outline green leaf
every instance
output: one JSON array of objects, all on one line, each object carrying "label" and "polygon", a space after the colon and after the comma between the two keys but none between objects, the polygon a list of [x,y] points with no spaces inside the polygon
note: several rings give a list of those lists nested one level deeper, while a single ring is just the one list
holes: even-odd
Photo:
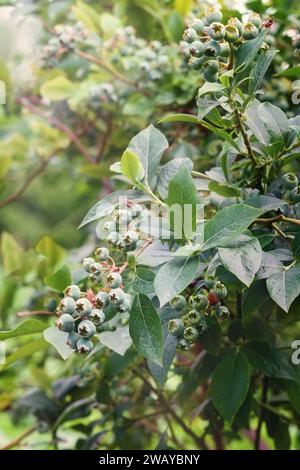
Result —
[{"label": "green leaf", "polygon": [[167,303],[184,290],[193,280],[196,276],[199,264],[199,260],[198,256],[192,256],[190,257],[177,257],[164,264],[159,270],[156,275],[154,283],[154,289],[160,301],[160,305],[161,307]]},{"label": "green leaf", "polygon": [[192,0],[175,0],[174,5],[174,7],[179,14],[183,16],[184,16],[191,10],[192,4]]},{"label": "green leaf", "polygon": [[139,353],[148,359],[159,365],[162,365],[163,351],[163,333],[161,321],[150,299],[143,294],[137,294],[134,299],[130,315],[129,327],[130,335]]},{"label": "green leaf", "polygon": [[136,182],[141,181],[144,176],[144,170],[140,162],[139,158],[136,154],[129,150],[126,150],[123,154],[121,160],[121,168],[122,174],[130,179],[131,181]]},{"label": "green leaf", "polygon": [[163,387],[165,382],[167,378],[168,372],[172,363],[176,353],[177,343],[177,338],[173,335],[172,335],[167,332],[165,335],[165,338],[163,348],[163,356],[162,365],[159,365],[151,361],[148,361],[148,367],[150,372],[159,385]]},{"label": "green leaf", "polygon": [[43,331],[46,328],[45,323],[35,319],[28,319],[23,322],[15,327],[14,329],[7,331],[0,331],[0,340],[4,340],[15,337],[39,333]]},{"label": "green leaf", "polygon": [[244,354],[240,351],[232,349],[226,355],[216,368],[213,374],[212,383],[212,400],[216,408],[217,408],[224,420],[232,424],[235,416],[246,398],[250,383],[250,368],[247,360]]},{"label": "green leaf", "polygon": [[65,288],[71,284],[72,284],[72,277],[69,269],[68,266],[64,266],[57,270],[56,272],[45,277],[44,281],[47,286],[54,290],[58,292],[62,292]]},{"label": "green leaf", "polygon": [[239,148],[237,144],[229,134],[223,130],[208,123],[202,120],[200,120],[195,116],[187,114],[182,114],[174,114],[168,115],[161,119],[158,123],[177,122],[185,122],[200,125],[209,130],[221,138],[226,141],[236,149],[239,150]]},{"label": "green leaf", "polygon": [[222,336],[222,332],[220,324],[215,317],[208,318],[206,319],[207,327],[204,331],[199,337],[199,342],[208,353],[214,356],[218,356],[220,352],[221,348]]},{"label": "green leaf", "polygon": [[122,190],[111,193],[103,198],[98,202],[90,209],[86,215],[78,228],[81,228],[89,223],[104,217],[111,215],[116,206],[122,201],[126,200],[138,203],[146,202],[151,200],[151,197],[143,192],[142,191],[132,190],[124,191],[126,190]]},{"label": "green leaf", "polygon": [[146,268],[141,267],[136,270],[134,278],[128,283],[126,287],[126,291],[129,291],[135,293],[142,293],[146,295],[154,292],[154,287],[153,285],[155,277],[155,273],[151,270]]},{"label": "green leaf", "polygon": [[203,86],[199,89],[198,94],[198,98],[208,93],[208,94],[217,92],[221,91],[225,89],[225,86],[219,83],[205,82]]},{"label": "green leaf", "polygon": [[174,158],[160,168],[159,171],[157,181],[157,190],[159,194],[163,200],[167,197],[168,192],[168,188],[170,180],[174,177],[178,170],[184,166],[186,166],[191,173],[193,166],[192,161],[188,158],[181,158],[177,157],[179,158]]},{"label": "green leaf", "polygon": [[264,41],[266,33],[266,30],[262,30],[259,35],[255,38],[244,43],[238,50],[236,57],[236,68],[239,68],[239,72],[246,69],[253,62],[259,51]]},{"label": "green leaf", "polygon": [[6,368],[11,365],[15,362],[26,357],[31,356],[35,353],[39,351],[41,351],[45,349],[49,346],[47,342],[42,338],[39,339],[31,342],[24,345],[19,348],[14,352],[5,358],[5,364],[1,365],[0,366],[0,371],[4,370]]},{"label": "green leaf", "polygon": [[232,206],[226,207],[220,211],[211,219],[205,223],[204,230],[204,244],[202,248],[204,250],[227,245],[240,235],[262,214],[261,210],[242,204],[238,204]]},{"label": "green leaf", "polygon": [[42,255],[47,258],[47,263],[50,268],[53,268],[62,262],[66,255],[65,251],[60,245],[56,244],[52,238],[45,236],[38,243],[36,247],[37,253]]},{"label": "green leaf", "polygon": [[132,344],[132,340],[129,334],[128,326],[118,327],[115,331],[105,331],[99,334],[99,338],[100,342],[113,351],[122,356],[123,356]]},{"label": "green leaf", "polygon": [[46,329],[43,334],[45,341],[53,346],[62,358],[65,360],[70,357],[70,355],[75,351],[67,345],[67,341],[69,334],[65,332],[60,331],[59,329],[54,326]]},{"label": "green leaf", "polygon": [[284,271],[278,272],[270,276],[267,280],[267,289],[271,298],[287,313],[292,303],[300,294],[300,267],[295,267]]},{"label": "green leaf", "polygon": [[7,232],[3,232],[1,238],[1,254],[3,265],[4,270],[6,274],[11,274],[17,271],[21,268],[22,262],[22,257],[23,249],[18,243],[12,235]]},{"label": "green leaf", "polygon": [[213,181],[209,183],[208,187],[211,192],[214,192],[219,195],[225,197],[239,197],[241,192],[240,189],[229,185],[220,183],[215,181]]},{"label": "green leaf", "polygon": [[145,182],[151,185],[152,181],[155,176],[158,169],[163,152],[168,148],[168,142],[164,135],[157,129],[152,125],[150,125],[145,129],[135,136],[130,142],[128,148],[131,152],[135,153],[139,158],[142,165],[144,169],[145,177]]},{"label": "green leaf", "polygon": [[255,238],[247,236],[242,236],[234,242],[229,248],[219,248],[218,252],[219,254],[219,258],[223,266],[247,286],[249,287],[260,267],[262,259],[262,250],[259,241]]},{"label": "green leaf", "polygon": [[295,67],[290,67],[278,73],[276,73],[275,77],[285,77],[293,79],[299,79],[300,73],[300,66],[293,66]]},{"label": "green leaf", "polygon": [[71,97],[77,90],[77,86],[72,82],[63,76],[58,76],[54,78],[43,83],[40,90],[43,97],[52,101],[59,101],[64,100]]},{"label": "green leaf", "polygon": [[265,305],[268,300],[267,289],[266,291],[265,281],[260,280],[252,284],[249,289],[246,290],[243,300],[242,311],[242,317],[243,321],[247,321],[252,315],[260,310]]},{"label": "green leaf", "polygon": [[[170,216],[171,227],[175,232],[175,238],[182,239],[183,235],[187,239],[192,239],[196,228],[197,208],[198,197],[197,190],[190,172],[186,166],[182,166],[177,172],[174,177],[170,180],[168,190],[168,195],[166,202],[171,209]],[[176,209],[176,205],[181,208],[180,213]],[[171,213],[174,208],[175,213]]]},{"label": "green leaf", "polygon": [[260,119],[262,120],[267,131],[273,139],[276,139],[283,142],[287,131],[289,127],[289,122],[287,117],[285,113],[279,108],[275,106],[270,103],[266,102],[267,103],[261,103],[258,107],[258,111]]},{"label": "green leaf", "polygon": [[260,87],[262,83],[264,77],[274,57],[278,51],[273,49],[270,49],[263,54],[259,56],[254,68],[251,73],[251,79],[249,85],[249,93],[252,94],[256,92]]}]

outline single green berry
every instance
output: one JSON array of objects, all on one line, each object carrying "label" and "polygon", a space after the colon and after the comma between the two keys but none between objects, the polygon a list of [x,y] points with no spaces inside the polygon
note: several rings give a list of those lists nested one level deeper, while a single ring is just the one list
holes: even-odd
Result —
[{"label": "single green berry", "polygon": [[225,28],[223,24],[218,22],[214,22],[212,23],[211,23],[208,29],[208,33],[211,38],[218,41],[223,39],[225,36]]},{"label": "single green berry", "polygon": [[132,216],[130,211],[126,209],[118,209],[120,210],[116,210],[113,215],[114,220],[116,220],[117,221],[119,225],[125,225],[129,224],[132,220]]},{"label": "single green berry", "polygon": [[105,222],[103,227],[106,232],[111,233],[109,232],[114,232],[116,229],[116,223],[113,221],[109,221]]},{"label": "single green berry", "polygon": [[205,55],[209,57],[215,57],[219,55],[221,51],[221,48],[218,42],[212,39],[211,40],[206,42],[205,45]]},{"label": "single green berry", "polygon": [[67,340],[67,345],[71,347],[71,348],[75,350],[76,348],[77,343],[80,338],[80,336],[79,334],[75,332],[71,332],[68,337]]},{"label": "single green berry", "polygon": [[83,354],[91,352],[93,348],[93,342],[90,340],[86,338],[80,338],[78,341],[76,346],[79,353]]},{"label": "single green berry", "polygon": [[75,300],[74,299],[70,297],[65,297],[67,298],[62,299],[59,305],[58,311],[62,313],[67,313],[72,315],[74,313],[76,306]]},{"label": "single green berry", "polygon": [[231,24],[227,24],[225,28],[225,37],[228,42],[232,43],[236,42],[239,38],[240,37],[240,33],[237,27]]},{"label": "single green berry", "polygon": [[203,55],[205,51],[205,45],[199,40],[195,40],[191,45],[189,49],[190,54],[194,57],[200,58],[199,57],[203,56]]},{"label": "single green berry", "polygon": [[124,250],[126,247],[126,243],[124,239],[122,238],[124,237],[120,237],[118,241],[116,243],[116,247],[120,249],[120,250]]},{"label": "single green berry", "polygon": [[189,28],[195,30],[198,35],[200,35],[202,32],[205,25],[203,21],[200,19],[194,18],[189,25]]},{"label": "single green berry", "polygon": [[72,298],[75,301],[79,299],[81,294],[80,288],[76,285],[72,285],[70,286],[69,286],[65,289],[64,294],[68,297]]},{"label": "single green berry", "polygon": [[244,27],[243,23],[237,18],[235,17],[229,18],[228,25],[235,26],[238,30],[240,34],[241,35],[242,35]]},{"label": "single green berry", "polygon": [[219,44],[221,48],[220,55],[222,58],[226,58],[230,56],[230,47],[228,43],[229,42],[223,41],[219,43]]},{"label": "single green berry", "polygon": [[219,78],[218,74],[211,74],[209,71],[205,70],[203,74],[204,77],[206,81],[212,83],[216,83],[218,80],[218,76]]},{"label": "single green berry", "polygon": [[101,291],[96,294],[94,301],[95,304],[98,309],[102,309],[106,307],[108,304],[109,299],[109,295],[107,292]]},{"label": "single green berry", "polygon": [[88,272],[90,272],[90,266],[96,261],[93,258],[89,257],[85,258],[84,257],[82,264],[84,270]]},{"label": "single green berry", "polygon": [[225,306],[217,306],[215,310],[217,317],[221,320],[222,320],[229,317],[230,316],[230,312],[229,309]]},{"label": "single green berry", "polygon": [[200,324],[202,319],[202,315],[198,311],[194,310],[191,310],[187,315],[186,317],[188,322],[192,325],[196,325]]},{"label": "single green berry", "polygon": [[196,341],[198,337],[198,333],[197,329],[191,326],[187,326],[184,330],[183,335],[184,339],[191,342],[195,342]]},{"label": "single green berry", "polygon": [[113,288],[117,288],[121,286],[122,282],[122,277],[119,273],[115,272],[113,272],[108,275],[106,280],[107,282],[108,287]]},{"label": "single green berry", "polygon": [[290,199],[294,202],[300,202],[300,188],[299,186],[290,190],[289,195]]},{"label": "single green berry", "polygon": [[100,325],[105,322],[105,313],[100,309],[93,309],[89,317],[93,322],[96,326]]},{"label": "single green berry", "polygon": [[219,65],[217,61],[215,60],[208,60],[205,64],[205,70],[212,75],[217,73],[219,70]]},{"label": "single green berry", "polygon": [[107,248],[103,247],[99,248],[97,248],[95,252],[95,257],[100,261],[107,261],[109,258],[109,250]]},{"label": "single green berry", "polygon": [[182,320],[180,319],[170,319],[168,323],[168,329],[169,333],[175,336],[181,336],[184,330],[184,324]]},{"label": "single green berry", "polygon": [[120,236],[118,232],[111,232],[108,236],[106,240],[108,243],[114,246],[116,246],[116,245],[120,239]]},{"label": "single green berry", "polygon": [[195,309],[200,309],[198,310],[204,309],[207,307],[208,303],[207,297],[203,294],[196,294],[198,295],[191,296],[189,300],[190,305]]},{"label": "single green berry", "polygon": [[80,316],[87,316],[91,313],[92,309],[92,305],[90,301],[88,299],[84,298],[77,300],[76,303],[76,313]]},{"label": "single green berry", "polygon": [[292,189],[298,186],[298,178],[296,174],[291,172],[283,175],[281,179],[281,184],[284,189]]},{"label": "single green berry", "polygon": [[139,240],[139,237],[137,232],[132,230],[129,230],[124,234],[123,239],[127,245],[131,245]]},{"label": "single green berry", "polygon": [[214,22],[220,22],[222,19],[222,15],[221,11],[215,9],[215,8],[212,7],[208,9],[205,19],[205,21],[208,25]]},{"label": "single green berry", "polygon": [[201,70],[201,69],[203,65],[207,60],[207,57],[204,56],[200,58],[192,57],[191,58],[189,62],[189,65],[195,70]]},{"label": "single green berry", "polygon": [[213,291],[217,297],[221,300],[222,300],[227,297],[227,290],[226,286],[219,281],[217,281],[214,286]]},{"label": "single green berry", "polygon": [[96,262],[94,262],[94,263],[90,265],[90,273],[95,274],[97,275],[101,273],[102,267],[100,263]]},{"label": "single green berry", "polygon": [[189,351],[191,349],[192,345],[190,342],[185,339],[181,339],[178,344],[179,348],[184,351]]},{"label": "single green berry", "polygon": [[89,278],[92,282],[93,283],[99,283],[101,279],[101,276],[98,274],[89,274],[88,278],[89,276]]},{"label": "single green berry", "polygon": [[96,332],[96,328],[93,322],[89,320],[85,320],[81,322],[80,322],[77,330],[80,336],[87,338],[90,338],[94,336]]},{"label": "single green berry", "polygon": [[117,310],[122,313],[128,312],[130,310],[131,302],[129,297],[128,294],[125,294],[125,298],[123,302],[122,302],[116,306]]},{"label": "single green berry", "polygon": [[109,301],[116,305],[119,305],[123,303],[126,297],[122,289],[118,288],[114,289],[112,289],[109,294]]},{"label": "single green berry", "polygon": [[184,296],[180,295],[177,296],[170,301],[172,302],[170,302],[173,308],[177,311],[181,311],[185,309],[187,305],[187,302]]},{"label": "single green berry", "polygon": [[136,218],[140,216],[141,215],[143,211],[143,207],[141,205],[137,204],[133,204],[130,208],[130,213],[131,211],[132,218]]},{"label": "single green berry", "polygon": [[189,28],[185,30],[183,34],[183,40],[190,44],[197,40],[198,36],[196,31],[194,30],[196,29]]},{"label": "single green berry", "polygon": [[258,13],[254,12],[250,12],[252,13],[249,13],[247,20],[250,24],[251,23],[258,28],[262,25],[262,21],[261,17]]},{"label": "single green berry", "polygon": [[250,40],[256,38],[258,34],[258,30],[256,26],[253,24],[249,22],[244,25],[243,38],[247,40]]},{"label": "single green berry", "polygon": [[75,326],[75,322],[73,318],[70,314],[62,314],[64,315],[60,316],[56,322],[56,325],[59,330],[70,333],[74,331]]}]

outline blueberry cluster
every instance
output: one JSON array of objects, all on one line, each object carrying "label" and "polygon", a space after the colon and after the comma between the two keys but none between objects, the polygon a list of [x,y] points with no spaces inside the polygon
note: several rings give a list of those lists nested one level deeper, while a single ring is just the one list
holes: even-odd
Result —
[{"label": "blueberry cluster", "polygon": [[222,22],[222,12],[211,7],[203,19],[193,19],[190,23],[188,28],[184,31],[183,40],[187,43],[188,51],[190,58],[190,65],[196,70],[201,70],[206,81],[211,82],[216,82],[220,74],[227,71],[234,51],[244,42],[256,38],[263,26],[261,16],[256,13],[249,13],[246,20],[242,22],[237,18],[231,18],[225,26]]},{"label": "blueberry cluster", "polygon": [[74,26],[69,25],[65,25],[59,24],[54,27],[54,35],[50,38],[48,42],[42,49],[41,60],[44,65],[51,65],[51,63],[56,56],[63,52],[67,50],[71,50],[75,47],[76,43],[84,41],[89,37],[89,31],[84,26],[81,22],[77,22]]},{"label": "blueberry cluster", "polygon": [[283,175],[280,182],[281,184],[281,188],[284,194],[284,197],[288,200],[294,203],[300,202],[300,190],[299,181],[297,175],[294,173],[290,172]]},{"label": "blueberry cluster", "polygon": [[109,104],[115,104],[118,100],[118,96],[116,91],[114,87],[111,83],[100,83],[102,84],[92,86],[89,91],[88,101],[88,105],[90,105],[92,109],[96,110],[101,109],[102,105]]},{"label": "blueberry cluster", "polygon": [[189,296],[187,300],[182,294],[176,297],[170,302],[175,310],[181,313],[181,318],[175,318],[170,320],[168,324],[168,331],[173,335],[177,336],[179,348],[183,350],[188,351],[206,329],[207,325],[206,319],[208,316],[215,315],[219,321],[229,317],[230,313],[227,307],[220,303],[227,297],[227,287],[219,281],[214,281],[208,280],[201,289],[196,289],[195,293]]}]

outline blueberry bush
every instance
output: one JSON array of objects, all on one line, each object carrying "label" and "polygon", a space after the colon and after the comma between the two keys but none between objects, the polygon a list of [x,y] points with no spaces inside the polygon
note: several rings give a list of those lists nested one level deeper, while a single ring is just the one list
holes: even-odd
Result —
[{"label": "blueberry bush", "polygon": [[[220,5],[215,2],[139,0],[110,2],[68,2],[58,9],[39,1],[30,13],[43,19],[43,31],[33,69],[34,81],[27,89],[18,90],[6,106],[13,117],[2,116],[6,148],[0,168],[2,221],[0,286],[1,352],[0,420],[7,438],[0,442],[3,448],[82,449],[299,449],[300,398],[299,323],[300,291],[300,142],[299,89],[300,14],[296,3],[283,0]],[[28,229],[18,231],[10,216],[14,204],[21,221],[29,217]],[[34,206],[41,228],[29,228],[35,217],[27,215]],[[23,181],[17,190],[11,189],[17,176]]]}]

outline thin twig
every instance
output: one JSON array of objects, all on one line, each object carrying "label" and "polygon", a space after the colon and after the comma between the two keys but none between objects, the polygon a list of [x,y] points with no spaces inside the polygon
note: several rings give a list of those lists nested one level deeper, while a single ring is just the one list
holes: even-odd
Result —
[{"label": "thin twig", "polygon": [[235,113],[237,124],[237,126],[241,133],[246,147],[250,158],[254,166],[256,166],[256,160],[254,155],[252,149],[248,136],[245,130],[244,126],[242,122],[241,116],[238,110],[239,109],[235,109]]},{"label": "thin twig", "polygon": [[44,316],[52,316],[56,315],[56,312],[53,312],[41,310],[37,310],[35,311],[21,311],[16,313],[17,317],[21,318],[29,316],[41,315]]},{"label": "thin twig", "polygon": [[2,450],[8,450],[13,448],[21,444],[22,440],[24,439],[31,434],[36,431],[36,426],[34,426],[26,430],[19,436],[0,448],[0,452]]},{"label": "thin twig", "polygon": [[0,209],[10,204],[23,196],[23,195],[34,180],[38,176],[42,173],[48,165],[50,161],[54,156],[54,154],[49,157],[45,159],[43,159],[40,163],[25,179],[22,185],[13,193],[8,196],[4,199],[0,201]]},{"label": "thin twig", "polygon": [[300,220],[287,217],[281,214],[280,215],[270,218],[259,218],[255,220],[255,223],[270,224],[272,225],[273,224],[277,222],[282,222],[289,223],[297,225],[300,225]]},{"label": "thin twig", "polygon": [[31,112],[43,118],[66,135],[74,144],[89,163],[94,164],[95,162],[88,150],[82,142],[76,133],[64,123],[60,121],[57,117],[49,115],[30,102],[30,101],[23,97],[18,100],[21,105],[25,107]]}]

